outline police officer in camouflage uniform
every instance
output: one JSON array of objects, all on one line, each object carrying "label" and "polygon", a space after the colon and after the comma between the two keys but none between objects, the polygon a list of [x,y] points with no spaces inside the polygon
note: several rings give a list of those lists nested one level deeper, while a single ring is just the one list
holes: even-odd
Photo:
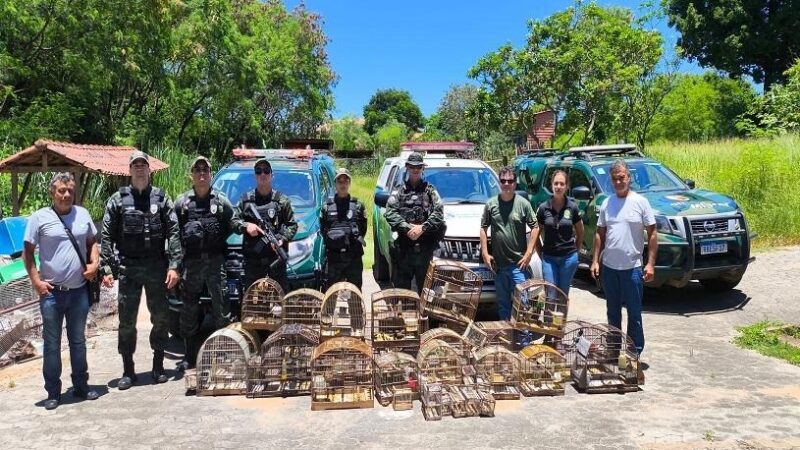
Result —
[{"label": "police officer in camouflage uniform", "polygon": [[[289,198],[280,192],[272,189],[273,174],[270,162],[262,158],[256,162],[254,168],[257,184],[255,189],[244,194],[236,206],[234,230],[243,235],[244,272],[242,282],[245,290],[254,282],[261,278],[268,277],[278,282],[284,291],[288,292],[287,262],[280,260],[277,250],[278,246],[288,252],[288,245],[296,233],[298,227]],[[263,225],[272,230],[278,241],[277,246],[264,242],[264,231],[261,224],[251,209],[251,203],[264,221]]]},{"label": "police officer in camouflage uniform", "polygon": [[191,167],[192,189],[180,195],[175,202],[175,211],[178,218],[183,255],[182,273],[180,285],[180,291],[183,304],[180,317],[180,331],[186,347],[184,359],[178,366],[179,370],[194,368],[199,347],[198,335],[201,323],[201,314],[200,295],[205,285],[211,298],[212,316],[217,329],[225,327],[231,322],[228,300],[224,293],[226,289],[225,254],[227,237],[232,230],[234,212],[232,204],[223,193],[211,187],[211,166],[209,160],[202,156],[197,156]]},{"label": "police officer in camouflage uniform", "polygon": [[324,289],[337,282],[347,281],[361,288],[362,284],[364,236],[367,230],[367,220],[363,203],[349,194],[351,176],[348,170],[340,167],[335,176],[336,194],[328,199],[321,213],[320,223],[326,246],[326,260]]},{"label": "police officer in camouflage uniform", "polygon": [[434,252],[444,235],[446,227],[443,212],[443,206],[436,188],[422,179],[424,164],[422,154],[412,153],[406,161],[407,181],[390,195],[384,215],[392,230],[398,234],[392,250],[393,282],[395,288],[410,289],[412,279],[415,279],[418,293],[421,293],[426,273]]},{"label": "police officer in camouflage uniform", "polygon": [[[182,256],[179,235],[179,228],[172,202],[164,191],[150,184],[149,156],[138,150],[131,154],[129,161],[131,185],[121,188],[109,198],[105,210],[101,234],[101,261],[104,285],[111,286],[115,277],[119,277],[119,315],[118,350],[123,360],[123,374],[118,383],[119,390],[129,389],[136,380],[133,357],[137,339],[136,321],[143,287],[152,325],[150,344],[154,352],[152,371],[153,380],[158,384],[168,381],[163,366],[164,352],[168,339],[169,323],[166,290],[176,286],[180,277],[178,271]],[[116,264],[115,247],[119,254],[119,265]]]}]

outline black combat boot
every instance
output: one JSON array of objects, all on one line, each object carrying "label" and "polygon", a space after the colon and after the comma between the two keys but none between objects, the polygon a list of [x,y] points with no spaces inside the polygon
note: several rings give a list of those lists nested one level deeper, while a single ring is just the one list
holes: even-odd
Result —
[{"label": "black combat boot", "polygon": [[191,337],[184,340],[185,346],[185,352],[184,359],[177,365],[177,369],[182,372],[191,369],[195,368],[198,349],[197,346],[197,340],[195,337]]},{"label": "black combat boot", "polygon": [[129,354],[122,355],[123,363],[123,374],[118,383],[118,390],[126,390],[130,388],[137,379],[134,366],[133,355]]},{"label": "black combat boot", "polygon": [[153,358],[153,368],[151,374],[154,382],[158,384],[164,383],[168,380],[163,366],[164,354],[163,350],[155,350]]}]

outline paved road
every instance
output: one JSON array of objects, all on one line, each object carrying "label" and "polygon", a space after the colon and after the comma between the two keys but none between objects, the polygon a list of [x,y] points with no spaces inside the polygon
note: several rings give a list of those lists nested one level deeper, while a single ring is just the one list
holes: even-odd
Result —
[{"label": "paved road", "polygon": [[[800,368],[731,345],[736,326],[766,319],[800,322],[800,303],[796,283],[800,269],[800,247],[760,254],[738,289],[724,295],[710,295],[697,285],[684,290],[665,290],[649,296],[645,306],[647,382],[641,392],[630,394],[585,395],[568,388],[565,397],[498,402],[495,418],[446,418],[439,422],[425,422],[417,404],[415,411],[397,412],[378,406],[369,410],[311,412],[308,397],[252,400],[241,397],[196,398],[184,396],[183,381],[137,386],[123,393],[114,388],[120,369],[114,332],[105,332],[89,340],[91,377],[103,394],[97,402],[66,403],[53,412],[42,409],[43,392],[39,360],[0,371],[0,448],[102,447],[148,448],[158,446],[194,448],[223,447],[313,448],[324,447],[373,448],[401,447],[482,448],[512,447],[523,448],[800,448]],[[571,317],[603,322],[605,313],[603,300],[592,294],[590,285],[579,281],[572,293]],[[149,369],[146,315],[141,316],[137,365],[141,373]],[[370,276],[365,292],[377,289]],[[64,385],[69,387],[69,371],[65,369]]]}]

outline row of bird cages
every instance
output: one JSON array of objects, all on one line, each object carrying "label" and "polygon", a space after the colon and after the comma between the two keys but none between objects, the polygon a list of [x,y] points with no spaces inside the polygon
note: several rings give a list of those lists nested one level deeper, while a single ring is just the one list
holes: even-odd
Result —
[{"label": "row of bird cages", "polygon": [[258,348],[256,338],[236,324],[232,327],[223,328],[214,332],[208,337],[199,350],[196,371],[196,394],[202,396],[211,395],[241,395],[247,392],[248,371],[250,361],[256,354]]},{"label": "row of bird cages", "polygon": [[439,420],[444,416],[451,416],[455,418],[466,417],[494,417],[495,399],[491,393],[488,385],[482,384],[462,384],[423,383],[421,392],[422,410],[426,421]]},{"label": "row of bird cages", "polygon": [[319,332],[309,326],[300,324],[284,324],[266,339],[262,345],[260,355],[251,359],[247,396],[254,397],[309,395],[312,377],[311,370],[311,356],[313,351],[319,343]]},{"label": "row of bird cages", "polygon": [[513,295],[512,312],[512,320],[515,327],[559,338],[563,336],[567,317],[569,300],[567,295],[556,286],[545,281],[532,279],[516,285]]},{"label": "row of bird cages", "polygon": [[560,346],[565,358],[565,363],[570,367],[571,375],[579,390],[589,393],[634,392],[639,390],[639,385],[643,383],[643,375],[636,348],[631,338],[617,328],[607,324],[594,324],[578,321],[568,323]]},{"label": "row of bird cages", "polygon": [[483,283],[482,278],[464,265],[456,262],[440,260],[433,260],[430,264],[427,272],[421,295],[421,302],[424,315],[430,319],[455,325],[465,327],[474,320]]},{"label": "row of bird cages", "polygon": [[373,400],[374,390],[372,348],[361,339],[350,337],[336,337],[324,341],[314,349],[311,360],[312,374],[311,397],[311,410],[318,410],[360,408],[371,408],[375,405]]},{"label": "row of bird cages", "polygon": [[546,345],[537,344],[526,347],[519,352],[521,362],[519,391],[527,397],[536,396],[560,396],[565,394],[565,384],[571,381],[571,372],[564,357],[551,347]]},{"label": "row of bird cages", "polygon": [[517,400],[521,397],[519,392],[521,362],[518,355],[499,345],[494,345],[478,349],[474,354],[474,366],[476,373],[476,382],[484,384],[488,384],[491,388],[491,392],[496,400]]},{"label": "row of bird cages", "polygon": [[363,340],[365,336],[366,319],[363,299],[359,288],[348,282],[339,282],[332,285],[325,293],[320,316],[320,341],[338,337],[351,337]]},{"label": "row of bird cages", "polygon": [[374,365],[375,397],[382,406],[393,405],[395,410],[411,409],[411,402],[418,396],[418,377],[417,360],[409,354],[400,352],[387,352],[375,358]]},{"label": "row of bird cages", "polygon": [[372,297],[371,324],[372,344],[375,351],[386,349],[401,349],[415,354],[419,346],[420,333],[419,295],[415,292],[410,290],[393,288],[375,292]]}]

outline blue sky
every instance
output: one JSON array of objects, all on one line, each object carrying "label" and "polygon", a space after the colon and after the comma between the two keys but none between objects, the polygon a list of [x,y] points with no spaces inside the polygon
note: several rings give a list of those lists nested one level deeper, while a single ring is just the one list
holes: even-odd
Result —
[{"label": "blue sky", "polygon": [[[451,85],[468,82],[467,71],[484,55],[509,42],[518,48],[525,44],[528,19],[542,19],[569,6],[573,2],[566,0],[497,0],[491,1],[417,0],[384,1],[376,0],[305,0],[306,9],[322,14],[323,28],[330,41],[328,47],[330,61],[340,80],[334,90],[336,103],[334,117],[350,115],[361,116],[364,106],[377,89],[394,88],[408,90],[426,116],[435,112],[442,97]],[[661,31],[669,47],[674,45],[677,34],[668,28],[664,20],[652,25]],[[624,6],[633,9],[637,16],[641,16],[640,2],[627,0],[607,1],[600,0],[600,4]],[[287,7],[292,8],[298,4],[298,0],[286,0]]]}]

